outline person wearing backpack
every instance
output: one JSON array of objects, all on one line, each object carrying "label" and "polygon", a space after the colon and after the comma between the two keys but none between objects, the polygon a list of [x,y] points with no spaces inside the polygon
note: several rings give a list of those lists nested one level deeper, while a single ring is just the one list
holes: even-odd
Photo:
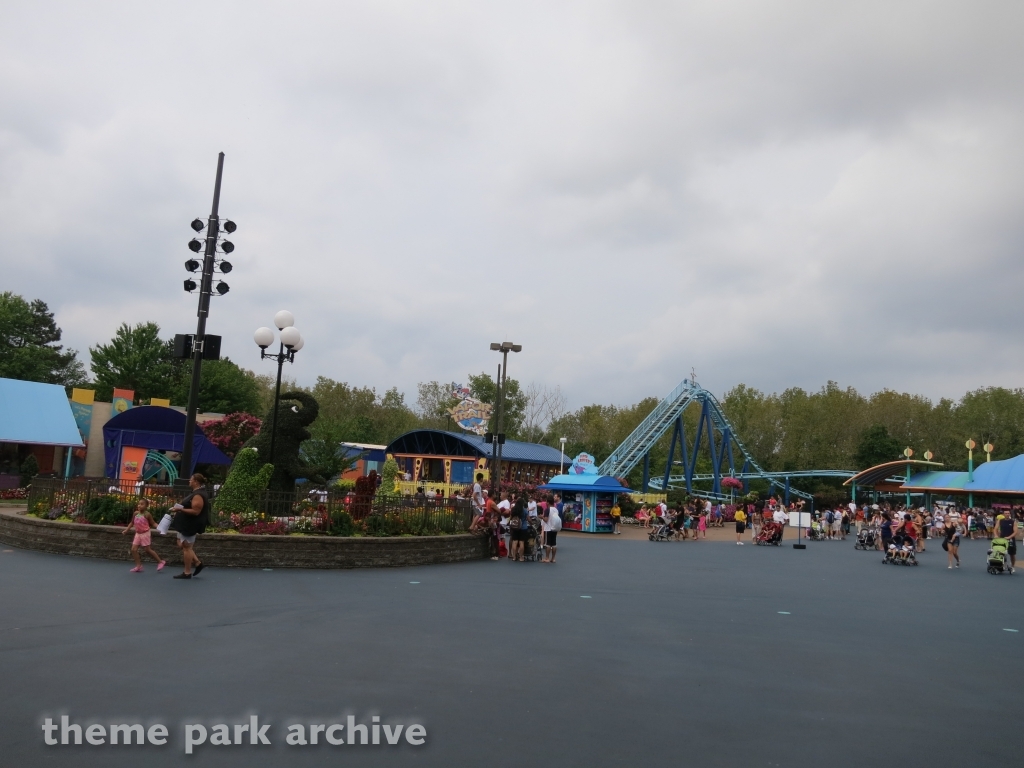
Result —
[{"label": "person wearing backpack", "polygon": [[826,534],[827,539],[831,540],[834,538],[833,533],[833,526],[835,519],[835,515],[832,509],[830,508],[825,512]]}]

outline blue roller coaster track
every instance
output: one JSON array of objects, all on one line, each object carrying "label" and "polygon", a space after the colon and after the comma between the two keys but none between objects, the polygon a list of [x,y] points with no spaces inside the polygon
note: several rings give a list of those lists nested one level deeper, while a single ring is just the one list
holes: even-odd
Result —
[{"label": "blue roller coaster track", "polygon": [[[666,490],[681,488],[694,495],[718,499],[726,498],[721,485],[722,477],[734,477],[744,482],[745,491],[751,479],[768,480],[772,492],[778,486],[788,503],[790,494],[810,500],[812,495],[791,487],[789,480],[816,477],[850,478],[856,472],[845,470],[766,471],[759,465],[739,439],[716,398],[693,381],[684,379],[612,453],[599,467],[600,474],[624,477],[643,461],[643,490]],[[650,473],[650,451],[670,428],[673,432],[663,476],[651,478]],[[696,434],[691,446],[688,442],[683,419],[684,412],[691,407],[700,407]],[[698,452],[705,435],[711,459],[712,472],[697,474],[696,469]],[[694,482],[709,482],[713,485],[710,491],[693,488]],[[737,453],[744,461],[737,472],[736,459]],[[677,445],[681,457],[676,460]]]}]

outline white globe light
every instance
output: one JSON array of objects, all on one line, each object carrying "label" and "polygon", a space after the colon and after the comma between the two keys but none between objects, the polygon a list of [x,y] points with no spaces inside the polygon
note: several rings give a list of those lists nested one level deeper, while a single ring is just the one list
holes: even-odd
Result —
[{"label": "white globe light", "polygon": [[286,310],[280,310],[275,316],[274,320],[278,329],[284,329],[294,325],[294,317],[292,313]]},{"label": "white globe light", "polygon": [[275,335],[272,329],[265,327],[259,327],[254,334],[254,340],[257,345],[264,349],[273,344]]},{"label": "white globe light", "polygon": [[296,352],[302,349],[304,345],[304,339],[300,336],[298,342],[292,346],[292,352]]},{"label": "white globe light", "polygon": [[282,329],[280,335],[281,341],[287,348],[292,349],[301,339],[301,333],[293,326],[289,326]]}]

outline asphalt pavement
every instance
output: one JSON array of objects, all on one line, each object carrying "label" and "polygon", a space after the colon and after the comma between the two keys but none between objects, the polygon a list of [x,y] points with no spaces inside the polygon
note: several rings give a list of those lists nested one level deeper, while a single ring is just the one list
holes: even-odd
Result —
[{"label": "asphalt pavement", "polygon": [[[984,569],[986,542],[963,542],[963,568],[951,571],[935,541],[917,568],[882,565],[880,553],[854,551],[853,542],[810,542],[806,550],[710,542],[655,543],[618,537],[564,537],[556,565],[491,561],[397,569],[323,571],[207,569],[193,581],[174,581],[171,570],[130,574],[128,564],[13,550],[0,553],[0,763],[21,766],[314,766],[338,764],[388,766],[901,766],[1020,765],[1024,634],[1024,575],[991,577]],[[345,723],[350,714],[358,723],[423,724],[425,744],[366,745],[287,745],[288,725]],[[42,723],[64,716],[81,725],[121,723],[164,724],[169,732],[166,745],[45,745]],[[248,724],[254,714],[264,724],[270,745],[198,746],[185,755],[186,725]]]}]

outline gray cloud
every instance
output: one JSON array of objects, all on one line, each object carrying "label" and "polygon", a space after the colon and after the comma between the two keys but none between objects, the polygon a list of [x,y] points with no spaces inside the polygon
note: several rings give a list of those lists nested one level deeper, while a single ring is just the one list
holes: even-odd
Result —
[{"label": "gray cloud", "polygon": [[1017,386],[1024,369],[1015,302],[1021,292],[1022,116],[1022,8],[1011,2],[750,3],[187,3],[159,8],[135,4],[7,3],[0,35],[0,217],[4,287],[51,303],[71,345],[83,351],[126,321],[157,320],[168,334],[194,327],[194,299],[180,291],[190,218],[208,211],[216,151],[228,153],[222,209],[240,223],[231,293],[214,304],[210,330],[224,335],[227,354],[246,367],[261,368],[250,334],[280,307],[291,308],[308,341],[293,374],[308,383],[318,374],[413,393],[415,382],[495,368],[486,343],[506,337],[525,344],[512,375],[562,386],[574,403],[623,402],[666,392],[695,366],[701,381],[719,392],[740,381],[769,390],[836,379],[867,391],[887,386],[946,397],[986,384]]}]

